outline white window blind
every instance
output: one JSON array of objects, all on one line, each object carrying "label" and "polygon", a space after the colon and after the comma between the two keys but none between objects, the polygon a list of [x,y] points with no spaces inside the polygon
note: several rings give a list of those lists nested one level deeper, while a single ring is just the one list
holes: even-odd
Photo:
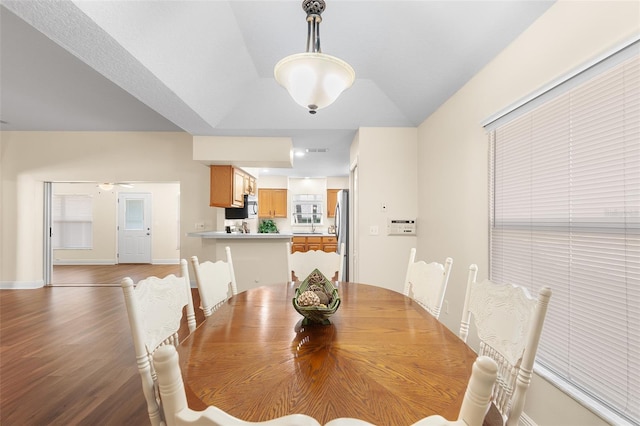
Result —
[{"label": "white window blind", "polygon": [[582,395],[594,411],[614,412],[614,423],[640,424],[640,60],[637,42],[632,57],[580,82],[562,90],[525,112],[516,113],[513,119],[496,127],[490,134],[490,206],[490,276],[493,281],[525,286],[535,295],[544,284],[550,286],[553,291],[536,360],[563,389],[576,389],[575,395]]},{"label": "white window blind", "polygon": [[53,218],[52,247],[55,249],[92,249],[92,244],[93,201],[91,196],[87,195],[66,195],[58,194],[53,196]]}]

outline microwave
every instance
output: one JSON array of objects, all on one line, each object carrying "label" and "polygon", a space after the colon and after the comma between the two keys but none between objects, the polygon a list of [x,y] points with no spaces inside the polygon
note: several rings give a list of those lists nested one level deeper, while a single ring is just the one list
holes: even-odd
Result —
[{"label": "microwave", "polygon": [[246,199],[245,200],[245,205],[249,206],[247,208],[248,218],[250,219],[259,217],[258,216],[258,206],[257,197],[253,195],[248,195]]},{"label": "microwave", "polygon": [[258,217],[258,210],[257,197],[255,196],[244,194],[244,206],[236,208],[225,208],[225,219],[250,219]]}]

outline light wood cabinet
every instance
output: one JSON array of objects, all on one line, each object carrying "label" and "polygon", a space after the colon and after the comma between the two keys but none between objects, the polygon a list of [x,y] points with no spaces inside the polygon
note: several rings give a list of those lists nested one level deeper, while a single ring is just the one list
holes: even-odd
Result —
[{"label": "light wood cabinet", "polygon": [[307,251],[306,246],[306,237],[293,237],[292,240],[292,253],[299,252],[305,252]]},{"label": "light wood cabinet", "polygon": [[249,175],[246,175],[244,179],[244,192],[247,194],[252,195],[256,195],[256,180],[253,176]]},{"label": "light wood cabinet", "polygon": [[292,252],[304,252],[312,250],[321,250],[327,252],[336,252],[337,244],[337,238],[329,236],[294,236],[292,239]]},{"label": "light wood cabinet", "polygon": [[233,174],[234,172],[233,195],[233,206],[243,206],[244,204],[245,184],[244,186],[245,178],[245,174],[240,170],[234,167]]},{"label": "light wood cabinet", "polygon": [[[212,165],[210,168],[210,206],[215,207],[242,207],[244,203],[244,194],[250,194],[251,187],[255,188],[255,178],[239,168],[229,165]],[[254,183],[252,187],[252,179]]]},{"label": "light wood cabinet", "polygon": [[337,250],[337,237],[322,237],[322,250],[325,252],[336,252]]},{"label": "light wood cabinet", "polygon": [[287,218],[287,189],[258,189],[258,210],[259,208],[258,216],[266,218]]},{"label": "light wood cabinet", "polygon": [[337,203],[337,193],[342,189],[327,189],[327,217],[331,218],[335,217],[335,210]]},{"label": "light wood cabinet", "polygon": [[307,251],[314,250],[322,250],[322,237],[306,237],[306,247]]}]

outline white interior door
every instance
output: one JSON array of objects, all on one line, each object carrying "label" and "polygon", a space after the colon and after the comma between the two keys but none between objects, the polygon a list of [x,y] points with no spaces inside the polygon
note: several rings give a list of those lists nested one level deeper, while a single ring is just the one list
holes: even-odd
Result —
[{"label": "white interior door", "polygon": [[151,237],[152,233],[151,224],[151,193],[132,193],[120,192],[118,196],[118,263],[151,263]]}]

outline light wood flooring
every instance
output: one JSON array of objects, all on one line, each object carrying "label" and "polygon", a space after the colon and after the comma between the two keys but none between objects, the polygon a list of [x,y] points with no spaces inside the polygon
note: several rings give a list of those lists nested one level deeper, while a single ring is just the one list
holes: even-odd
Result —
[{"label": "light wood flooring", "polygon": [[[79,425],[150,425],[147,413],[133,347],[122,290],[119,286],[88,286],[51,287],[29,290],[0,290],[0,424],[4,426]],[[197,289],[192,289],[198,326],[203,320]],[[119,276],[114,280],[104,278],[96,281],[118,282],[123,277]],[[186,336],[187,331],[185,323],[180,336]]]}]

